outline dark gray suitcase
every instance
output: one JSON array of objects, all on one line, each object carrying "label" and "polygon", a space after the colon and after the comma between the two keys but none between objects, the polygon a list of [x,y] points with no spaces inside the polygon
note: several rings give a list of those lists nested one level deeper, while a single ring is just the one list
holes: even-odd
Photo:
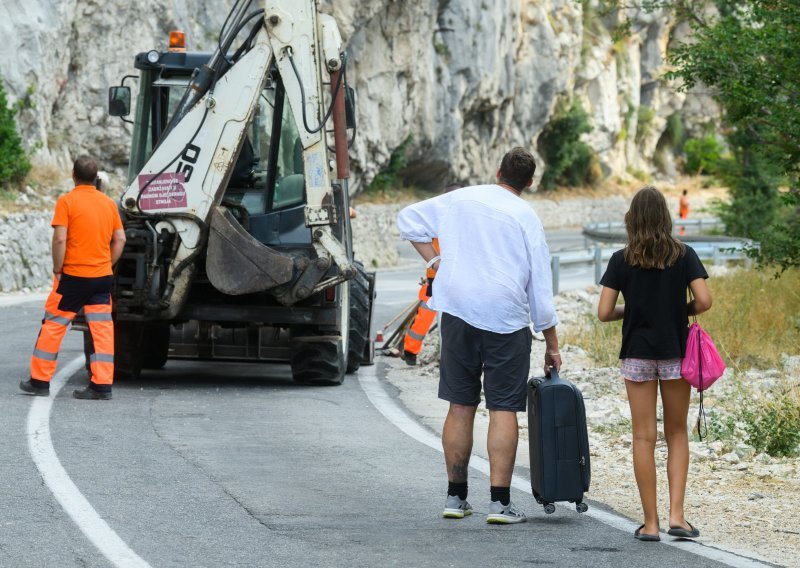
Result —
[{"label": "dark gray suitcase", "polygon": [[575,503],[577,512],[585,512],[589,508],[583,501],[584,493],[589,490],[590,478],[590,456],[584,404],[581,392],[570,382],[560,378],[555,370],[551,368],[551,376],[547,378],[531,378],[528,384],[528,423],[531,469],[531,483],[534,496],[548,514],[555,512],[555,502],[564,501]]}]

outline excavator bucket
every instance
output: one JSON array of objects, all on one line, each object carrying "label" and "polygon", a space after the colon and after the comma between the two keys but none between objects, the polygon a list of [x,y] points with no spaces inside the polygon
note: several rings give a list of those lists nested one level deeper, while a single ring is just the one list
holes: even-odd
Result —
[{"label": "excavator bucket", "polygon": [[240,295],[265,291],[290,281],[293,275],[294,262],[290,256],[282,254],[258,241],[243,228],[229,210],[223,207],[216,207],[212,214],[206,260],[206,272],[210,282],[219,291],[229,295]]}]

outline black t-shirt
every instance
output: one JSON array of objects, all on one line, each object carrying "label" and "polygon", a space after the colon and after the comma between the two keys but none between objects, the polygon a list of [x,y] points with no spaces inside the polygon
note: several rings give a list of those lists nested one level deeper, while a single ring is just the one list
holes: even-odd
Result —
[{"label": "black t-shirt", "polygon": [[698,278],[709,278],[706,270],[693,249],[687,246],[685,254],[672,266],[664,269],[644,269],[627,265],[622,250],[617,251],[612,255],[605,273],[600,281],[601,285],[621,292],[625,301],[620,359],[629,358],[652,359],[660,360],[684,357],[688,332],[687,297],[686,289],[689,283]]}]

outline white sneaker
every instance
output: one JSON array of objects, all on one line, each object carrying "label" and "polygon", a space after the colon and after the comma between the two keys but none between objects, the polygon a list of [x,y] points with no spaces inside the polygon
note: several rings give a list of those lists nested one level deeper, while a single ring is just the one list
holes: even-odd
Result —
[{"label": "white sneaker", "polygon": [[489,513],[486,518],[486,522],[492,524],[514,524],[528,521],[525,514],[517,509],[511,501],[508,505],[504,505],[499,501],[490,502]]},{"label": "white sneaker", "polygon": [[457,496],[448,495],[446,501],[444,510],[442,516],[445,518],[462,518],[471,515],[473,511],[471,506],[466,499],[462,499]]}]

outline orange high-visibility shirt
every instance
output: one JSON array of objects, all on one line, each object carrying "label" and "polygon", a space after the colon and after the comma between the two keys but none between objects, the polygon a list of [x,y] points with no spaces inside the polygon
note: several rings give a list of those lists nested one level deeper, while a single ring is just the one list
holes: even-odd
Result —
[{"label": "orange high-visibility shirt", "polygon": [[63,226],[67,228],[66,252],[62,271],[66,274],[79,277],[99,277],[112,275],[110,244],[114,231],[123,228],[118,209],[115,202],[91,185],[80,185],[58,199],[51,226]]}]

